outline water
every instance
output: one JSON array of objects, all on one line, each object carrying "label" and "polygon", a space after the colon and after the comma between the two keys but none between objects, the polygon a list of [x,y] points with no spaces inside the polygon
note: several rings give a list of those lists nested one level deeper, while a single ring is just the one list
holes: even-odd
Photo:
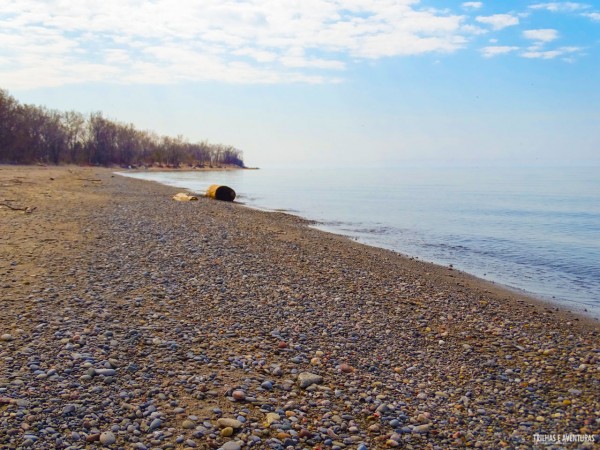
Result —
[{"label": "water", "polygon": [[133,177],[151,180],[201,193],[212,183],[225,184],[235,189],[238,194],[237,200],[252,207],[269,210],[284,210],[318,222],[321,229],[349,236],[367,244],[387,248],[411,256],[460,269],[482,278],[516,288],[553,301],[573,310],[588,311],[589,315],[600,317],[600,168],[424,168],[374,169],[263,169],[254,171],[198,172],[160,172],[126,173]]}]

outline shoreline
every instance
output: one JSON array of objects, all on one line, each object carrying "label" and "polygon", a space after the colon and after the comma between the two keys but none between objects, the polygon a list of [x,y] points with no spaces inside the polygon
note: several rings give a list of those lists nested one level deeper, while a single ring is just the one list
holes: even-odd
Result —
[{"label": "shoreline", "polygon": [[[304,217],[297,212],[286,210],[263,208],[236,201],[235,203],[250,209],[267,213],[281,213],[290,215],[306,222],[311,227],[322,232],[335,235],[365,246],[388,251],[403,258],[429,264],[441,270],[452,270],[456,273],[470,278],[477,283],[482,283],[485,288],[486,284],[497,289],[504,290],[513,295],[524,297],[529,302],[553,309],[560,314],[572,314],[582,320],[600,324],[600,309],[588,311],[586,305],[570,300],[552,298],[498,281],[487,279],[457,268],[450,268],[434,261],[430,261],[383,246],[379,246],[360,240],[329,227],[325,223]],[[163,186],[184,190],[189,188],[183,187],[177,187],[154,180],[141,180],[157,183]],[[127,172],[118,171],[114,174],[127,177]],[[192,170],[183,169],[177,171],[186,172],[195,172]],[[193,191],[197,196],[204,193]],[[132,172],[145,172],[142,170],[136,170]],[[157,168],[156,172],[164,171]],[[208,171],[216,169],[208,169]]]},{"label": "shoreline", "polygon": [[[587,311],[583,305],[576,302],[563,299],[559,300],[541,295],[524,289],[506,284],[502,282],[484,278],[477,275],[455,267],[446,266],[436,262],[427,260],[417,256],[413,256],[387,247],[374,245],[353,237],[325,227],[319,227],[321,222],[316,222],[312,225],[315,229],[342,237],[366,246],[389,251],[398,256],[413,261],[417,261],[427,265],[431,265],[435,267],[439,270],[449,270],[463,277],[471,279],[475,283],[494,288],[507,293],[525,298],[527,302],[534,303],[547,308],[553,308],[557,313],[571,314],[585,321],[590,321],[594,323],[600,323],[600,315],[596,316],[591,311]],[[571,303],[579,306],[579,309],[575,307],[569,307],[567,303]],[[263,210],[269,213],[270,210]]]},{"label": "shoreline", "polygon": [[196,172],[225,171],[248,170],[260,170],[260,168],[256,167],[222,166],[224,167],[182,167],[176,168],[149,166],[151,167],[144,168],[138,167],[129,169],[127,168],[106,168],[117,172],[125,173],[130,172],[136,173],[153,172]]},{"label": "shoreline", "polygon": [[[32,213],[0,207],[0,262],[4,314],[0,316],[0,355],[5,363],[0,369],[0,443],[3,448],[93,446],[238,449],[271,447],[372,449],[401,448],[535,448],[534,435],[573,434],[584,436],[599,435],[600,326],[597,322],[562,311],[458,271],[417,260],[307,226],[308,221],[286,213],[265,211],[207,199],[184,203],[171,200],[177,188],[112,174],[111,169],[0,167],[1,195],[17,207],[37,207]],[[564,448],[583,448],[580,443],[563,443]]]}]

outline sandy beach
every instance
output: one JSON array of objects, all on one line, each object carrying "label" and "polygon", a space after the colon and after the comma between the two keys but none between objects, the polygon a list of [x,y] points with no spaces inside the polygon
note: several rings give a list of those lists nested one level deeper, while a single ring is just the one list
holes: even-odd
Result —
[{"label": "sandy beach", "polygon": [[109,169],[70,167],[0,167],[0,448],[61,448],[338,449],[553,448],[593,448],[600,440],[600,326],[598,321],[579,316],[445,267],[436,266],[310,228],[305,220],[283,213],[268,213],[208,199],[183,203],[171,199],[178,189],[114,175]]}]

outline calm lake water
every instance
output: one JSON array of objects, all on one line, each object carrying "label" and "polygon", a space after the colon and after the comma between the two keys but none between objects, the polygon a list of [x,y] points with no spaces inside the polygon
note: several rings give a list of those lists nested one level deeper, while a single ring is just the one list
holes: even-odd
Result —
[{"label": "calm lake water", "polygon": [[151,180],[201,193],[212,183],[227,184],[238,193],[237,200],[252,207],[269,210],[283,210],[319,222],[319,228],[352,237],[364,243],[389,249],[424,260],[454,267],[488,280],[526,291],[542,298],[550,299],[572,310],[587,310],[589,315],[600,317],[600,168],[419,168],[373,169],[270,169],[218,172],[159,172],[125,173],[132,177]]}]

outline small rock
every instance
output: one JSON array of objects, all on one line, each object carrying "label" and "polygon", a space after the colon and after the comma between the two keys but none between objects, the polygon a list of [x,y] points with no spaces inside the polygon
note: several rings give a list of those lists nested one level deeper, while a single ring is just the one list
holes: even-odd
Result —
[{"label": "small rock", "polygon": [[76,409],[74,405],[66,405],[63,409],[62,414],[65,415],[72,413]]},{"label": "small rock", "polygon": [[234,429],[237,429],[242,427],[242,422],[236,419],[226,418],[219,418],[217,421],[219,427],[223,428],[230,427]]},{"label": "small rock", "polygon": [[240,390],[234,390],[232,394],[233,399],[237,401],[242,401],[246,399],[246,395],[244,391]]},{"label": "small rock", "polygon": [[162,421],[159,419],[154,419],[151,423],[149,429],[149,430],[153,430],[160,427],[162,425]]},{"label": "small rock", "polygon": [[323,380],[323,377],[319,375],[308,372],[303,372],[298,375],[298,385],[302,388],[306,388],[314,384],[321,384]]},{"label": "small rock", "polygon": [[340,371],[344,373],[350,373],[354,372],[354,368],[353,367],[345,363],[340,365]]},{"label": "small rock", "polygon": [[99,441],[100,437],[100,434],[94,433],[96,434],[91,434],[86,436],[86,441],[89,442],[94,442]]},{"label": "small rock", "polygon": [[226,427],[222,429],[220,433],[222,437],[229,437],[233,435],[234,431],[235,430],[231,427]]},{"label": "small rock", "polygon": [[221,447],[221,450],[241,450],[241,446],[238,442],[230,441],[226,443]]},{"label": "small rock", "polygon": [[109,432],[104,432],[100,434],[99,439],[102,444],[106,446],[110,445],[116,442],[116,440],[115,436],[112,432],[108,431]]},{"label": "small rock", "polygon": [[14,340],[14,337],[10,334],[3,334],[0,336],[0,340],[5,341],[10,341]]},{"label": "small rock", "polygon": [[422,424],[424,425],[420,425],[413,428],[413,433],[427,433],[429,430],[431,426],[430,424]]},{"label": "small rock", "polygon": [[184,420],[182,424],[182,428],[187,429],[191,429],[195,428],[196,425],[195,422],[194,422],[190,420]]},{"label": "small rock", "polygon": [[271,425],[272,423],[280,420],[280,418],[279,414],[270,412],[272,413],[266,413],[266,421],[268,425]]}]

